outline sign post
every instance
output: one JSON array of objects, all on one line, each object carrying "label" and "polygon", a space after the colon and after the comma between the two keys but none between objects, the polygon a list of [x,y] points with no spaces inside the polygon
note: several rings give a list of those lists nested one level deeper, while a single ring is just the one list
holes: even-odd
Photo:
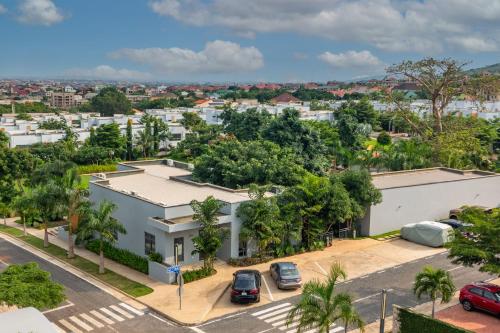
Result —
[{"label": "sign post", "polygon": [[386,289],[382,289],[381,297],[382,295],[381,302],[381,307],[380,324],[380,328],[379,332],[382,333],[384,333],[385,327],[385,319],[386,307],[387,295],[387,291]]},{"label": "sign post", "polygon": [[179,310],[183,309],[182,308],[182,300],[183,288],[184,280],[182,274],[181,268],[178,264],[178,245],[176,244],[174,248],[174,265],[167,268],[167,272],[174,273],[176,274],[176,279],[178,286],[177,292],[179,297]]}]

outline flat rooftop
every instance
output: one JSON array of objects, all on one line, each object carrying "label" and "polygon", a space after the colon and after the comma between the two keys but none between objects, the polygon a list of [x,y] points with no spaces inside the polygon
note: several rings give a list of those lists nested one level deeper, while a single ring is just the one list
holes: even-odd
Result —
[{"label": "flat rooftop", "polygon": [[481,178],[489,176],[493,176],[497,175],[494,173],[479,171],[465,171],[443,168],[432,168],[430,169],[425,169],[406,171],[372,174],[373,183],[377,189],[382,189],[412,186],[452,181],[459,181],[468,179]]},{"label": "flat rooftop", "polygon": [[134,168],[141,169],[145,172],[117,173],[106,178],[109,183],[110,188],[143,198],[149,201],[167,206],[173,206],[189,204],[193,200],[204,201],[208,196],[212,196],[219,200],[230,203],[235,203],[250,200],[247,191],[237,191],[207,184],[201,184],[181,181],[170,177],[188,176],[192,173],[188,170],[160,164],[133,164]]}]

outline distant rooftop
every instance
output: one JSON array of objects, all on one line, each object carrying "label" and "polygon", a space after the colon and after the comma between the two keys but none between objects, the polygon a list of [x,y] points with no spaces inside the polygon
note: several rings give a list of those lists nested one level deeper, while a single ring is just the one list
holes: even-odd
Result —
[{"label": "distant rooftop", "polygon": [[173,206],[189,204],[193,200],[201,201],[205,199],[209,196],[212,196],[219,200],[230,203],[235,203],[249,200],[248,192],[243,190],[234,190],[209,184],[197,183],[190,179],[191,172],[185,169],[173,166],[162,164],[165,161],[157,161],[156,163],[146,162],[142,163],[138,162],[128,164],[132,170],[106,174],[106,182],[100,182],[101,185],[108,186],[112,189],[145,199],[149,201],[167,206]]},{"label": "distant rooftop", "polygon": [[470,171],[465,171],[446,168],[431,168],[427,169],[392,172],[373,174],[372,177],[374,186],[379,189],[413,186],[452,181],[458,181],[470,179],[479,178],[490,176],[500,176],[500,174],[496,174],[491,172],[478,171],[474,170]]}]

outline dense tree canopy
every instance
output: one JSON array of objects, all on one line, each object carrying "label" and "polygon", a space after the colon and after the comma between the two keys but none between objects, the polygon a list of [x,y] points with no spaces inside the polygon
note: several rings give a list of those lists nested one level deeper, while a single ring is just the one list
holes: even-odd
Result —
[{"label": "dense tree canopy", "polygon": [[115,114],[128,114],[131,110],[131,103],[122,92],[117,89],[113,87],[107,87],[100,90],[99,94],[92,98],[90,104],[92,111],[98,112],[103,116],[112,116]]},{"label": "dense tree canopy", "polygon": [[247,141],[259,139],[263,130],[268,126],[271,120],[271,115],[265,110],[260,111],[256,108],[252,108],[248,109],[244,112],[238,112],[235,110],[227,107],[221,115],[221,119],[223,120],[223,128],[226,133],[233,134],[239,141]]}]

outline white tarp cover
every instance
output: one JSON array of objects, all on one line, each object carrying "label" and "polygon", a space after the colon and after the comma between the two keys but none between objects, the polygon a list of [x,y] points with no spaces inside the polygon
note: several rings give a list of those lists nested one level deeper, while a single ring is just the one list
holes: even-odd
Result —
[{"label": "white tarp cover", "polygon": [[448,241],[452,240],[454,234],[453,230],[451,226],[436,222],[432,221],[423,221],[423,222],[407,224],[401,228],[401,238],[420,244],[435,247],[439,247],[444,245]]}]

